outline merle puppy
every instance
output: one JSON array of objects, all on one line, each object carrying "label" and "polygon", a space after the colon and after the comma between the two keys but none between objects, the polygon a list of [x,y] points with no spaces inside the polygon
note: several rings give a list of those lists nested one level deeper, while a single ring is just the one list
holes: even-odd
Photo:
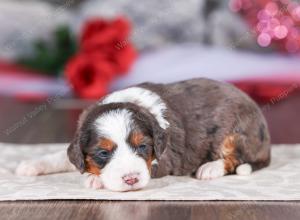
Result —
[{"label": "merle puppy", "polygon": [[205,180],[216,178],[229,174],[248,175],[253,171],[267,166],[270,162],[270,139],[266,122],[259,108],[246,94],[229,84],[202,78],[168,84],[161,84],[145,83],[119,91],[113,93],[105,97],[82,113],[75,136],[67,151],[45,156],[34,160],[21,163],[17,169],[17,175],[37,175],[74,170],[74,166],[82,173],[86,172],[90,174],[85,182],[87,186],[93,188],[105,188],[116,191],[126,191],[139,189],[145,187],[149,181],[150,177],[161,177],[167,175],[191,175],[198,179]]}]

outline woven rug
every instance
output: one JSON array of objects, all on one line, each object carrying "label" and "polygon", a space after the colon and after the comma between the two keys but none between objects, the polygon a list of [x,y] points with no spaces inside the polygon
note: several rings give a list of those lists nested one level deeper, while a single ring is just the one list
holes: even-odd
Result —
[{"label": "woven rug", "polygon": [[283,145],[273,146],[272,151],[272,163],[268,168],[255,172],[250,176],[239,176],[233,175],[227,176],[213,180],[205,181],[196,180],[190,177],[176,177],[168,176],[163,178],[151,180],[149,185],[145,188],[141,190],[132,192],[113,192],[106,190],[99,190],[87,189],[83,187],[83,183],[85,176],[76,172],[55,174],[35,177],[20,177],[14,175],[14,170],[20,161],[32,158],[66,148],[66,144],[17,145],[9,144],[0,144],[0,201],[29,200],[41,200],[62,199],[75,200],[80,199],[103,200],[210,200],[300,200],[300,145]]}]

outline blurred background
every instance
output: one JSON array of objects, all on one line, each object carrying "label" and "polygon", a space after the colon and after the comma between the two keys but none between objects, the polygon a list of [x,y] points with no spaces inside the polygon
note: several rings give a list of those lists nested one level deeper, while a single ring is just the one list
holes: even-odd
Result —
[{"label": "blurred background", "polygon": [[72,138],[76,125],[78,116],[83,108],[110,92],[146,81],[166,83],[197,77],[206,77],[232,83],[250,95],[261,107],[268,121],[273,143],[300,143],[300,137],[300,10],[300,1],[286,0],[162,0],[142,1],[134,0],[112,1],[90,0],[0,0],[0,141],[20,143],[67,142]]}]

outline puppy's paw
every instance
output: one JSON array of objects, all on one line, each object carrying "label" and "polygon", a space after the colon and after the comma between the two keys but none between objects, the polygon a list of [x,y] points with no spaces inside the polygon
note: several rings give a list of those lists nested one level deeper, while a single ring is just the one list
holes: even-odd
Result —
[{"label": "puppy's paw", "polygon": [[96,175],[90,174],[87,178],[84,183],[84,185],[86,188],[99,189],[104,188],[104,186],[103,185],[100,177]]},{"label": "puppy's paw", "polygon": [[206,180],[214,179],[225,175],[224,162],[222,159],[206,163],[199,167],[196,173],[196,177],[197,179]]},{"label": "puppy's paw", "polygon": [[24,161],[19,164],[15,171],[16,175],[21,176],[37,176],[45,173],[45,168],[43,163],[39,161],[33,160],[29,161]]}]

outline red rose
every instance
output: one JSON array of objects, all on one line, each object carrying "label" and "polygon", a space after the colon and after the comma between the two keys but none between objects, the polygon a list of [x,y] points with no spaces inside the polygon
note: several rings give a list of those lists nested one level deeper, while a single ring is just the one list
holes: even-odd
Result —
[{"label": "red rose", "polygon": [[136,51],[134,47],[130,44],[128,44],[124,47],[119,49],[115,48],[114,50],[118,50],[111,54],[114,54],[108,57],[115,65],[116,70],[118,74],[126,74],[129,70],[136,58]]},{"label": "red rose", "polygon": [[85,24],[81,38],[81,48],[86,51],[93,50],[99,46],[110,46],[117,43],[125,40],[129,37],[130,27],[128,21],[124,18],[118,18],[114,20],[110,21],[99,18],[95,18],[90,20]]},{"label": "red rose", "polygon": [[103,96],[107,93],[107,88],[108,84],[112,79],[115,73],[115,69],[112,63],[105,59],[101,53],[95,54],[97,53],[91,54],[80,53],[71,59],[66,66],[65,72],[68,80],[72,85],[75,92],[80,98],[96,99]]},{"label": "red rose", "polygon": [[130,30],[130,26],[127,20],[123,18],[119,18],[109,21],[98,18],[88,21],[84,27],[80,42],[80,50],[77,55],[70,60],[66,66],[65,72],[68,80],[71,83],[76,94],[82,98],[91,98],[95,99],[104,96],[107,92],[107,87],[117,75],[126,73],[132,65],[136,57],[136,51],[132,44],[129,42],[128,38]]},{"label": "red rose", "polygon": [[128,21],[124,18],[118,18],[114,20],[110,21],[105,20],[97,18],[99,19],[94,19],[87,22],[83,29],[83,33],[81,37],[81,50],[88,53],[95,51],[101,51],[107,58],[115,63],[116,71],[117,74],[121,74],[127,72],[136,58],[136,52],[133,46],[129,41],[130,25]]}]

